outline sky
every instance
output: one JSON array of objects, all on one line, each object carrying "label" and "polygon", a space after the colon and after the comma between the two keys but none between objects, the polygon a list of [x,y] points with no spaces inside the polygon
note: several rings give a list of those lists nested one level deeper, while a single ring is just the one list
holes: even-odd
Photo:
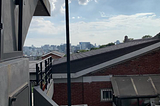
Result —
[{"label": "sky", "polygon": [[[139,39],[143,37],[141,36],[148,35],[154,36],[160,32],[160,14],[159,9],[160,11],[159,3],[160,5],[160,0],[69,0],[70,25],[70,41],[72,45],[76,45],[80,42],[90,42],[93,44],[101,45],[109,43],[118,40],[122,42],[126,34],[130,38]],[[39,47],[46,44],[53,45],[58,45],[66,43],[65,24],[65,0],[49,0],[51,5],[51,16],[41,17],[42,16],[37,17],[33,17],[25,42],[25,46],[29,46],[33,45]]]}]

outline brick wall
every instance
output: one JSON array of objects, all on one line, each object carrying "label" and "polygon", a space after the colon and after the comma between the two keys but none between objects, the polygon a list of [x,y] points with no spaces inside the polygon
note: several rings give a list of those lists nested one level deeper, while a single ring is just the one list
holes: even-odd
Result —
[{"label": "brick wall", "polygon": [[[100,100],[101,98],[101,89],[111,88],[111,82],[95,82],[87,83],[83,83],[77,82],[79,83],[72,83],[71,88],[71,92],[72,92],[71,96],[72,100],[72,105],[83,104],[88,104],[88,106],[112,106],[112,102],[105,102]],[[54,84],[54,94],[53,99],[57,104],[62,105],[66,105],[67,103],[67,84],[65,83],[61,83],[57,84]]]},{"label": "brick wall", "polygon": [[111,67],[103,69],[95,73],[91,73],[87,75],[93,76],[110,75],[134,75],[151,74],[160,74],[160,50],[156,50],[156,51],[151,52],[133,59],[127,61]]},{"label": "brick wall", "polygon": [[[155,50],[157,51],[154,51],[138,57],[124,62],[113,66],[108,68],[106,68],[95,73],[91,73],[86,76],[94,76],[113,75],[132,75],[151,74],[160,74],[160,50]],[[101,102],[100,99],[100,90],[106,88],[111,88],[111,82],[94,82],[90,83],[72,83],[72,104],[87,104],[90,106],[112,106],[112,103],[110,102]],[[55,89],[53,100],[54,98],[54,101],[61,105],[67,104],[67,85],[66,83],[57,84],[53,85],[55,86],[54,91]]]},{"label": "brick wall", "polygon": [[[60,84],[55,83],[54,86],[54,94],[53,99],[57,104],[62,105],[66,105],[67,103],[67,83],[58,83]],[[82,104],[82,99],[83,101],[82,97],[83,93],[82,92],[82,84],[84,83],[72,83],[71,89],[72,93],[71,98],[72,96],[72,101],[71,101],[73,105],[78,104]]]}]

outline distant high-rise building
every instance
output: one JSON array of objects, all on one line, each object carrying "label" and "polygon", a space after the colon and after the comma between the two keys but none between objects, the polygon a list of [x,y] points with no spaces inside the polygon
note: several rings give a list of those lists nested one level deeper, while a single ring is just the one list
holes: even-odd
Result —
[{"label": "distant high-rise building", "polygon": [[91,46],[90,42],[79,42],[80,47],[80,51],[81,50],[91,49]]}]

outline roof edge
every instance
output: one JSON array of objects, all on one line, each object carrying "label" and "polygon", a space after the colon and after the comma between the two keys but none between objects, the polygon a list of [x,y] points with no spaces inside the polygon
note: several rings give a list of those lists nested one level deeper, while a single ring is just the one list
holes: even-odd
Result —
[{"label": "roof edge", "polygon": [[[156,49],[160,47],[160,42],[157,43],[152,45],[141,49],[127,54],[111,60],[100,64],[89,68],[83,70],[78,72],[74,73],[71,74],[71,78],[77,78],[81,76],[85,75],[89,73],[94,72],[98,70],[102,69],[106,67],[108,67],[115,64],[122,62],[126,60],[128,60],[132,58],[136,57],[148,52]],[[65,78],[67,77],[65,73],[61,74],[58,74],[54,73],[57,75],[61,77],[61,78]]]}]

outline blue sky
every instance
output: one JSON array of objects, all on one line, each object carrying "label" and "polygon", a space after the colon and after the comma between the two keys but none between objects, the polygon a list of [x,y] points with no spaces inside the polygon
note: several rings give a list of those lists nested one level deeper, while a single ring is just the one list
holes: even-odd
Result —
[{"label": "blue sky", "polygon": [[[117,40],[123,41],[125,35],[129,35],[129,38],[139,39],[143,36],[148,34],[152,36],[156,35],[160,30],[160,14],[159,9],[160,0],[70,0],[70,34],[71,44],[76,45],[80,42],[90,42],[99,45],[106,44],[110,42],[114,42]],[[64,0],[50,0],[51,5],[52,9],[51,17],[33,17],[29,30],[25,43],[25,46],[31,46],[29,45],[39,46],[47,44],[53,45],[57,45],[65,43],[65,6]]]}]

